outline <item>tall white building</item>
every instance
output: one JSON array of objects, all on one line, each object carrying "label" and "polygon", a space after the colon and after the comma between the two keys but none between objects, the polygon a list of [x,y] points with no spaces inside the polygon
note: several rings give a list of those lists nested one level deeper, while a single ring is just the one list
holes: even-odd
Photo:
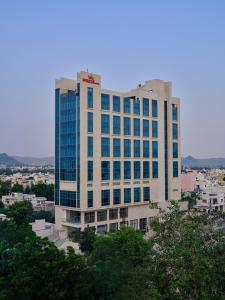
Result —
[{"label": "tall white building", "polygon": [[149,202],[156,202],[162,207],[166,207],[169,200],[179,200],[181,196],[180,171],[181,167],[180,148],[180,102],[178,98],[172,96],[171,83],[160,80],[150,80],[128,92],[124,93],[103,89],[101,85],[101,76],[82,71],[78,73],[76,80],[63,78],[56,80],[55,95],[56,114],[55,123],[55,205],[56,224],[58,228],[64,228],[68,231],[83,230],[85,226],[94,226],[99,233],[117,229],[123,224],[145,231],[148,224],[157,213],[157,209],[150,208]]}]

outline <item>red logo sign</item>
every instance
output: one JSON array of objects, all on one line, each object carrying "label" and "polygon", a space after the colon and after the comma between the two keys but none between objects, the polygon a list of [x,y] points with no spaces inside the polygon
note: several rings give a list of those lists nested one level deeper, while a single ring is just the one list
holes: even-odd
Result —
[{"label": "red logo sign", "polygon": [[88,75],[88,78],[83,78],[83,81],[90,84],[94,84],[99,85],[99,83],[95,81],[93,76],[92,75]]}]

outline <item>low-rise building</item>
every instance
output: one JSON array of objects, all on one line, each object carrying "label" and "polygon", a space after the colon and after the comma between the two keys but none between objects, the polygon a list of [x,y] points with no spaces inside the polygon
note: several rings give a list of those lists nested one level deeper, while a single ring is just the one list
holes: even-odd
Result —
[{"label": "low-rise building", "polygon": [[8,207],[16,203],[16,202],[27,201],[31,202],[34,211],[41,211],[39,210],[49,211],[53,213],[54,213],[54,201],[46,201],[48,200],[44,197],[36,197],[36,195],[34,194],[13,193],[12,193],[9,195],[2,196],[2,201],[5,207]]},{"label": "low-rise building", "polygon": [[225,187],[211,187],[213,188],[208,188],[201,192],[200,196],[200,200],[198,200],[197,204],[194,208],[199,211],[205,212],[216,211],[224,211],[225,209]]},{"label": "low-rise building", "polygon": [[191,192],[203,190],[206,186],[206,184],[203,178],[202,179],[202,174],[196,171],[190,170],[186,171],[181,174],[181,186],[182,192]]}]

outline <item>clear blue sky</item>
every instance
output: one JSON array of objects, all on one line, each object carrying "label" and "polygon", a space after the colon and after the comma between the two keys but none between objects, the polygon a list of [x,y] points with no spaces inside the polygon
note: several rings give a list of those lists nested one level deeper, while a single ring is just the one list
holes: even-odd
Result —
[{"label": "clear blue sky", "polygon": [[54,79],[61,76],[74,78],[77,71],[86,69],[102,75],[104,88],[125,91],[148,79],[157,78],[172,81],[174,94],[182,98],[182,155],[192,154],[197,157],[206,157],[225,156],[225,0],[189,0],[184,1],[176,0],[143,0],[133,1],[129,0],[61,1],[35,0],[23,1],[0,0],[0,7],[0,128],[0,152],[22,155],[45,156],[54,154]]}]

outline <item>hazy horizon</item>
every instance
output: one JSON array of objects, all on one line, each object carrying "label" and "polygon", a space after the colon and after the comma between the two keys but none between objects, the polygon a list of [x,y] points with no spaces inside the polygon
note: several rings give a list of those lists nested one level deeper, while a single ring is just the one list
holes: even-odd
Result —
[{"label": "hazy horizon", "polygon": [[22,1],[2,1],[0,5],[0,31],[2,43],[0,49],[0,85],[1,89],[0,106],[0,153],[23,156],[46,157],[54,155],[54,80],[59,77],[75,78],[78,71],[87,69],[102,76],[102,84],[104,88],[121,91],[133,89],[139,84],[149,79],[159,78],[173,83],[173,95],[181,98],[181,118],[182,156],[192,155],[197,158],[225,157],[225,120],[224,116],[225,106],[224,96],[225,92],[225,1],[220,0],[216,1],[153,1],[141,0],[135,3],[127,0],[110,2],[99,0],[89,2],[79,1],[68,1],[58,2],[41,0],[37,2],[20,0]]}]

